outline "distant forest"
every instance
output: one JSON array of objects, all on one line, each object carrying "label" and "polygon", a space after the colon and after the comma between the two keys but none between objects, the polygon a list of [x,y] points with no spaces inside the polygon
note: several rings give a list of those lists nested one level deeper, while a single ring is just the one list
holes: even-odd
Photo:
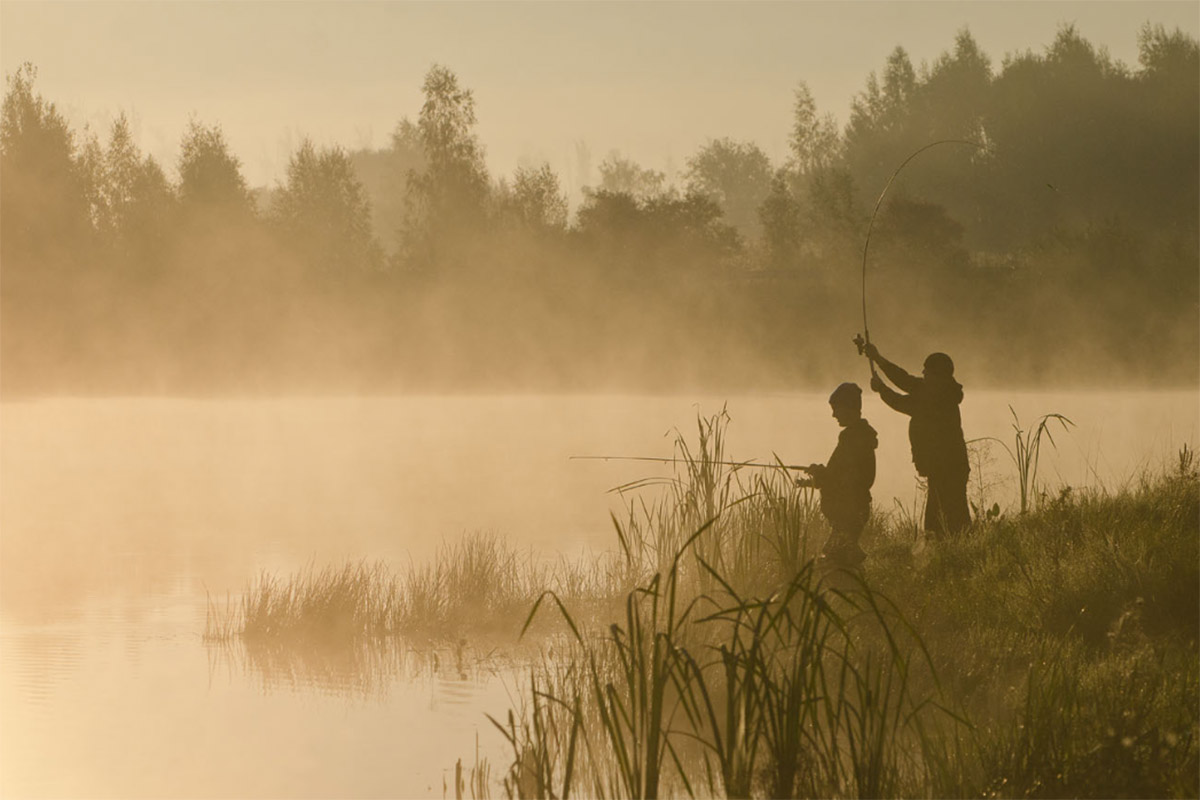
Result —
[{"label": "distant forest", "polygon": [[818,110],[804,81],[795,87],[789,158],[776,164],[753,142],[711,138],[675,180],[612,151],[574,209],[548,164],[491,176],[477,135],[473,94],[449,68],[435,64],[424,77],[424,103],[415,119],[402,118],[384,149],[351,150],[302,142],[275,188],[249,187],[217,121],[191,120],[171,170],[139,151],[124,115],[107,132],[75,131],[36,87],[36,68],[28,64],[7,78],[0,125],[0,387],[5,395],[74,394],[458,391],[725,391],[821,388],[856,374],[851,336],[862,330],[863,244],[880,192],[899,165],[925,145],[945,139],[978,143],[931,147],[900,172],[874,219],[866,279],[870,333],[885,354],[915,369],[930,350],[950,352],[964,383],[998,386],[1194,387],[1200,379],[1200,62],[1195,38],[1148,24],[1140,30],[1138,66],[1127,67],[1065,25],[1048,47],[1007,55],[997,68],[965,29],[935,62],[915,66],[900,46],[865,81],[844,127]]}]

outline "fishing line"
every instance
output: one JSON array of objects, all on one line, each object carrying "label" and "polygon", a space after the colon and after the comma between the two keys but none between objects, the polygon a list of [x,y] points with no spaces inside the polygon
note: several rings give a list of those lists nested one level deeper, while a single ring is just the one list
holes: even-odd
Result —
[{"label": "fishing line", "polygon": [[[681,458],[668,458],[637,456],[603,455],[571,455],[568,460],[601,460],[638,461],[662,463],[685,464],[688,460]],[[779,469],[809,471],[809,466],[787,465],[780,463],[774,463],[766,464],[753,461],[716,461],[704,459],[700,463],[727,466],[769,469]]]},{"label": "fishing line", "polygon": [[[862,288],[861,297],[862,302],[863,334],[861,341],[855,340],[859,345],[860,353],[865,352],[865,346],[870,344],[867,310],[866,278],[869,246],[874,224],[885,197],[891,185],[903,169],[920,154],[938,145],[953,144],[965,145],[985,150],[986,146],[975,141],[955,139],[945,139],[932,142],[920,148],[907,157],[890,176],[876,202],[868,226],[863,250],[861,284]],[[868,359],[872,378],[876,377],[876,368],[873,360]]]}]

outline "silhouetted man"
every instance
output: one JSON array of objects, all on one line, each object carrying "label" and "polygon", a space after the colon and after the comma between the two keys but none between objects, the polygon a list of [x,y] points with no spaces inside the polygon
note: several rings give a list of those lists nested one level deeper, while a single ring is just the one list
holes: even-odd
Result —
[{"label": "silhouetted man", "polygon": [[909,434],[913,461],[917,471],[927,482],[927,497],[924,524],[925,530],[937,534],[956,533],[971,523],[966,494],[969,466],[959,407],[963,397],[963,387],[953,379],[953,361],[945,353],[934,353],[926,358],[921,379],[915,377],[880,355],[874,345],[867,343],[863,352],[905,395],[891,389],[877,376],[872,377],[871,386],[888,406],[910,417]]},{"label": "silhouetted man", "polygon": [[831,525],[832,533],[823,550],[823,557],[834,563],[855,567],[866,558],[859,544],[859,537],[869,517],[871,501],[870,489],[874,481],[876,469],[875,451],[878,441],[876,432],[861,415],[862,391],[855,383],[841,383],[829,397],[832,414],[842,428],[837,444],[826,465],[814,464],[807,468],[810,478],[798,481],[798,485],[812,486],[820,490],[820,509]]}]

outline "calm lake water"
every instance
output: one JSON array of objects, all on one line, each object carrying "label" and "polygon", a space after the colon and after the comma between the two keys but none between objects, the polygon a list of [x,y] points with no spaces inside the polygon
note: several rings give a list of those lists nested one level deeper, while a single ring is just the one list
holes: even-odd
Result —
[{"label": "calm lake water", "polygon": [[[493,531],[537,552],[573,554],[612,546],[609,511],[622,503],[606,489],[667,470],[648,463],[569,460],[572,455],[671,456],[676,427],[694,444],[697,415],[729,410],[727,458],[824,462],[838,435],[823,393],[748,397],[482,396],[270,400],[62,399],[4,403],[0,408],[0,795],[7,797],[442,797],[459,757],[471,764],[478,748],[500,774],[504,751],[484,713],[504,714],[517,672],[476,657],[472,650],[422,643],[403,643],[390,652],[312,654],[306,663],[204,644],[206,598],[237,594],[262,570],[280,573],[363,558],[402,565],[430,559],[439,545],[473,531]],[[1042,452],[1041,479],[1047,484],[1115,488],[1172,462],[1181,445],[1197,447],[1200,393],[969,393],[962,409],[967,438],[995,437],[1012,446],[1012,407],[1027,427],[1045,413],[1062,413],[1077,424]],[[920,501],[908,453],[905,420],[869,396],[863,413],[881,434],[876,506],[913,508]],[[977,473],[991,502],[1013,503],[1012,465],[995,444]]]}]

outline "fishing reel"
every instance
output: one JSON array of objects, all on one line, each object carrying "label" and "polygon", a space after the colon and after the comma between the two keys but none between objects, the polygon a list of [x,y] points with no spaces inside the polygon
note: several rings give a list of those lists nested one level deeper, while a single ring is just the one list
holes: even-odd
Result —
[{"label": "fishing reel", "polygon": [[875,357],[878,355],[876,350],[874,356],[868,353],[866,349],[871,343],[866,339],[862,333],[857,333],[852,341],[856,346],[860,356],[867,355],[870,370],[872,378],[871,388],[879,392],[879,389],[876,383],[879,379],[876,371]]},{"label": "fishing reel", "polygon": [[868,343],[862,334],[860,333],[855,335],[852,341],[856,345],[858,353],[861,356],[865,354],[865,349]]},{"label": "fishing reel", "polygon": [[799,478],[794,481],[795,486],[802,488],[818,488],[820,481],[824,474],[826,469],[826,465],[814,463],[806,466],[795,466],[790,468],[806,473],[807,477]]}]

